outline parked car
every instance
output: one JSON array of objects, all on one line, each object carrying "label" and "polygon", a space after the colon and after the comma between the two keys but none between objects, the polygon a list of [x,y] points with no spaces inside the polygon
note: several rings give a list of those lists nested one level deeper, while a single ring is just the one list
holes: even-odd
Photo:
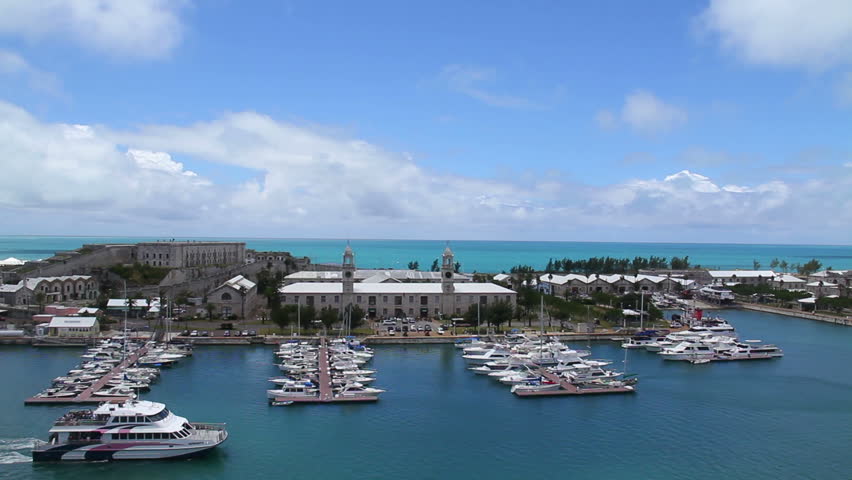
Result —
[{"label": "parked car", "polygon": [[231,334],[230,330],[225,330],[223,334],[226,337],[230,337],[231,335]]},{"label": "parked car", "polygon": [[247,330],[243,330],[241,333],[241,335],[245,337],[245,336],[249,336],[249,334]]},{"label": "parked car", "polygon": [[257,336],[257,332],[254,330],[250,330],[249,333],[250,336]]},{"label": "parked car", "polygon": [[391,319],[386,319],[382,321],[382,325],[394,325],[396,324],[395,320]]},{"label": "parked car", "polygon": [[192,330],[192,332],[190,334],[191,337],[197,337],[199,334],[200,333],[196,330]]},{"label": "parked car", "polygon": [[395,330],[393,327],[389,327],[387,330],[387,334],[390,336],[395,336]]},{"label": "parked car", "polygon": [[445,331],[443,327],[441,326],[439,326],[437,330],[437,333],[440,335],[444,335]]},{"label": "parked car", "polygon": [[185,330],[181,332],[180,336],[188,336],[190,335],[190,331],[189,330]]},{"label": "parked car", "polygon": [[416,331],[420,332],[424,331],[424,327],[422,325],[418,325],[416,328]]},{"label": "parked car", "polygon": [[426,332],[431,332],[432,330],[432,326],[429,324],[427,324],[423,327]]},{"label": "parked car", "polygon": [[209,332],[207,331],[202,331],[200,335],[204,337],[205,337],[209,336]]}]

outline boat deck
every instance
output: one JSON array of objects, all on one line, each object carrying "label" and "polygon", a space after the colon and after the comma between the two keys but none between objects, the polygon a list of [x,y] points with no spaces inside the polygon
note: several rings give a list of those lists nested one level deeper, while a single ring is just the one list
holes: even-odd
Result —
[{"label": "boat deck", "polygon": [[548,371],[542,367],[538,367],[538,374],[550,381],[559,384],[560,388],[555,390],[535,391],[515,390],[515,395],[522,397],[557,396],[572,395],[585,395],[602,394],[625,393],[632,393],[636,392],[633,388],[626,386],[598,387],[579,387],[571,383],[566,379]]},{"label": "boat deck", "polygon": [[328,350],[325,338],[322,338],[318,352],[318,363],[319,395],[310,397],[304,396],[287,396],[275,397],[272,401],[276,403],[281,402],[308,403],[330,403],[353,402],[374,402],[379,399],[376,397],[334,397],[332,388]]},{"label": "boat deck", "polygon": [[128,397],[111,397],[95,396],[94,394],[103,388],[109,381],[122,372],[124,368],[134,364],[139,358],[147,353],[148,348],[143,346],[132,353],[122,362],[116,366],[91,386],[74,397],[40,397],[36,396],[28,398],[23,402],[27,405],[87,404],[107,402],[115,402],[120,403],[130,399]]}]

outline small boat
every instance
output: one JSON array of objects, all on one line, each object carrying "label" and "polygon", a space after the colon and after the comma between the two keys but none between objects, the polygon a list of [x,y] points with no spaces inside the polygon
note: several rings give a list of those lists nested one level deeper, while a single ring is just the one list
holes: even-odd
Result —
[{"label": "small boat", "polygon": [[694,365],[711,363],[712,359],[708,358],[698,358],[694,359],[688,360],[688,362]]},{"label": "small boat", "polygon": [[291,405],[295,402],[293,401],[271,401],[270,404],[272,406],[287,406]]}]

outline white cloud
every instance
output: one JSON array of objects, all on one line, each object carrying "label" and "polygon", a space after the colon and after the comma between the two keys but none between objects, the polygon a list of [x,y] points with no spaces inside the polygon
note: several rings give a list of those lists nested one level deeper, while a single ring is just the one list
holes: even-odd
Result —
[{"label": "white cloud", "polygon": [[60,83],[56,76],[48,72],[43,71],[33,66],[25,59],[17,53],[12,51],[0,48],[0,75],[19,75],[24,77],[32,89],[45,92],[55,96],[62,96],[62,89]]},{"label": "white cloud", "polygon": [[638,90],[627,96],[621,114],[622,121],[639,133],[652,135],[667,132],[686,123],[687,115],[685,111],[673,105],[664,102],[650,92],[642,90]]},{"label": "white cloud", "polygon": [[127,156],[133,160],[139,168],[162,171],[173,174],[178,174],[193,177],[199,176],[193,171],[184,170],[183,164],[179,162],[175,162],[169,154],[165,152],[156,152],[145,150],[131,149],[126,152]]},{"label": "white cloud", "polygon": [[34,41],[54,37],[62,39],[68,37],[81,46],[117,57],[160,58],[170,53],[181,41],[184,28],[177,13],[188,3],[183,0],[42,0],[34,1],[0,0],[0,34],[21,35]]},{"label": "white cloud", "polygon": [[[721,186],[708,176],[685,170],[659,179],[647,178],[600,186],[564,182],[554,175],[528,180],[493,180],[426,170],[409,154],[391,152],[362,140],[331,135],[321,130],[286,123],[252,112],[229,113],[208,122],[185,125],[151,125],[130,131],[113,130],[108,127],[44,123],[14,105],[0,103],[0,170],[8,180],[0,192],[0,208],[7,231],[21,230],[25,224],[47,229],[73,218],[68,233],[92,232],[99,224],[103,233],[240,236],[250,235],[340,237],[563,239],[578,232],[610,240],[614,234],[644,240],[741,241],[751,227],[757,240],[788,238],[792,241],[816,241],[823,232],[849,236],[852,218],[852,171],[841,167],[813,181],[794,183],[775,181]],[[221,185],[187,170],[175,157],[209,165],[214,169],[247,168],[261,173],[256,178],[233,185]]]},{"label": "white cloud", "polygon": [[792,67],[827,68],[852,61],[852,2],[843,0],[711,0],[709,6],[698,18],[700,24],[705,30],[717,34],[723,47],[749,63]]},{"label": "white cloud", "polygon": [[487,105],[504,108],[535,109],[542,108],[536,103],[526,98],[490,92],[484,85],[495,82],[497,76],[495,69],[474,66],[456,65],[446,65],[438,78],[451,90],[468,96]]},{"label": "white cloud", "polygon": [[595,117],[595,121],[599,128],[606,130],[612,130],[624,123],[634,131],[642,135],[653,136],[665,133],[685,124],[688,118],[686,111],[672,104],[666,103],[651,92],[644,90],[636,90],[625,97],[625,102],[618,117],[609,110],[600,110]]}]

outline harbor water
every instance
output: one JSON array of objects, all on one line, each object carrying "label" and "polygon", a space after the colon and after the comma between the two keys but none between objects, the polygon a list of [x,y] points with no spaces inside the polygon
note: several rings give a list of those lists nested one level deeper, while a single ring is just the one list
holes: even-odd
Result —
[{"label": "harbor water", "polygon": [[[794,245],[651,243],[506,241],[468,241],[452,241],[451,245],[464,272],[495,272],[508,271],[513,265],[524,264],[543,269],[549,259],[603,257],[627,258],[656,256],[668,258],[689,256],[691,264],[716,269],[753,268],[755,259],[766,269],[774,258],[785,260],[790,264],[805,263],[815,257],[825,268],[852,269],[852,247],[836,245]],[[417,260],[421,269],[428,269],[444,248],[446,242],[439,240],[380,240],[357,239],[351,241],[359,268],[407,268],[408,262]],[[4,236],[0,236],[0,260],[11,257],[27,260],[48,258],[58,251],[71,250],[90,243],[132,243],[157,240],[157,238],[125,237]],[[296,256],[307,256],[315,263],[340,262],[346,240],[334,239],[320,239],[198,238],[194,236],[193,240],[245,241],[248,247],[260,251],[289,251]]]},{"label": "harbor water", "polygon": [[[25,407],[22,402],[79,361],[80,349],[37,349],[29,347],[0,347],[0,433],[0,479],[98,479],[206,478],[239,479],[260,477],[307,478],[435,479],[439,478],[706,479],[849,478],[852,465],[848,451],[852,438],[852,330],[844,327],[758,312],[723,310],[718,313],[736,326],[742,338],[757,338],[782,346],[784,359],[690,365],[682,362],[665,362],[650,352],[628,351],[626,370],[640,375],[639,392],[629,395],[519,399],[497,382],[467,372],[458,350],[449,345],[378,346],[372,365],[378,370],[376,385],[388,390],[376,404],[267,406],[266,400],[267,378],[277,374],[271,346],[199,346],[193,357],[166,371],[143,398],[164,402],[174,412],[200,422],[228,422],[230,440],[207,457],[180,461],[76,464],[30,464],[26,445],[36,438],[45,438],[52,421],[68,407]],[[614,342],[592,343],[593,358],[610,358],[619,371],[626,353]]]}]

